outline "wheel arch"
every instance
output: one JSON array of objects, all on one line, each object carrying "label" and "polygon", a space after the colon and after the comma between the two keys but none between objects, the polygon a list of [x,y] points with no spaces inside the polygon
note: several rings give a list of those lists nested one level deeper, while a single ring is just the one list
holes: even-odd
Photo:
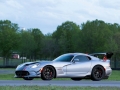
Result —
[{"label": "wheel arch", "polygon": [[49,66],[53,68],[55,72],[55,74],[54,78],[56,78],[57,74],[55,67],[52,65],[47,65],[43,67],[43,68],[47,66]]},{"label": "wheel arch", "polygon": [[99,66],[101,66],[104,70],[105,72],[105,69],[103,65],[99,64],[95,65],[92,69],[93,71],[94,67]]},{"label": "wheel arch", "polygon": [[98,64],[96,65],[92,68],[91,73],[92,75],[92,72],[94,68],[94,67],[99,66],[101,66],[104,70],[105,73],[105,69],[103,65]]}]

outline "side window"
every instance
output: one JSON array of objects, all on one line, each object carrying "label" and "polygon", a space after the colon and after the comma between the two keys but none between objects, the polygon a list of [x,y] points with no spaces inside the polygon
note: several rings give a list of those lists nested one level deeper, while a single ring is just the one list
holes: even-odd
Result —
[{"label": "side window", "polygon": [[79,59],[79,62],[85,62],[91,60],[91,58],[86,56],[80,55],[78,56],[77,56],[73,59]]}]

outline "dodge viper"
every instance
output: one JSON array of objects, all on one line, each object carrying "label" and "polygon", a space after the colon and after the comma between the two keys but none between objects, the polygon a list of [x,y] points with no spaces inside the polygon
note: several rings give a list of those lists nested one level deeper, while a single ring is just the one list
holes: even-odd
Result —
[{"label": "dodge viper", "polygon": [[[94,81],[99,81],[103,79],[106,79],[111,75],[112,71],[111,67],[110,66],[110,59],[113,54],[114,53],[95,53],[91,54],[79,53],[68,53],[61,55],[53,60],[51,61],[42,61],[28,62],[18,65],[15,71],[15,76],[13,77],[19,78],[23,78],[25,80],[31,80],[35,78],[41,78],[43,80],[52,80],[54,78],[71,78],[73,80],[78,81],[82,79],[90,79]],[[98,57],[101,55],[102,55],[102,57]]]}]

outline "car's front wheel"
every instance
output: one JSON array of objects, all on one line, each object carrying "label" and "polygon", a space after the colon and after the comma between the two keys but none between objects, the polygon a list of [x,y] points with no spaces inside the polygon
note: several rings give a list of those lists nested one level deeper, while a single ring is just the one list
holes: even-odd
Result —
[{"label": "car's front wheel", "polygon": [[81,78],[70,78],[75,81],[79,81],[83,79]]},{"label": "car's front wheel", "polygon": [[35,78],[29,77],[23,77],[24,80],[33,80]]},{"label": "car's front wheel", "polygon": [[42,71],[41,74],[41,79],[44,80],[52,80],[55,76],[55,69],[51,66],[45,66]]},{"label": "car's front wheel", "polygon": [[95,66],[92,71],[91,78],[93,81],[98,81],[102,80],[105,75],[105,71],[103,67],[101,66]]}]

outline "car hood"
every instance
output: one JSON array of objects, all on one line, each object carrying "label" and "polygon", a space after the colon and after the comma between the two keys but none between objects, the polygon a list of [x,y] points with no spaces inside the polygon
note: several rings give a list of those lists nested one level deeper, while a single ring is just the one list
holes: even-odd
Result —
[{"label": "car hood", "polygon": [[71,64],[71,62],[53,62],[53,66],[56,67],[63,67]]},{"label": "car hood", "polygon": [[26,62],[22,64],[20,64],[24,66],[25,64],[26,66],[29,65],[38,63],[40,62]]},{"label": "car hood", "polygon": [[27,66],[34,64],[39,63],[41,67],[43,67],[47,65],[51,65],[55,67],[63,67],[71,64],[71,62],[61,62],[49,61],[38,61],[34,62],[27,62],[20,65],[18,66],[22,67]]},{"label": "car hood", "polygon": [[51,65],[55,67],[61,67],[71,64],[71,62],[62,62],[50,61],[40,61],[40,63],[39,61],[40,65],[44,66],[49,65]]}]

